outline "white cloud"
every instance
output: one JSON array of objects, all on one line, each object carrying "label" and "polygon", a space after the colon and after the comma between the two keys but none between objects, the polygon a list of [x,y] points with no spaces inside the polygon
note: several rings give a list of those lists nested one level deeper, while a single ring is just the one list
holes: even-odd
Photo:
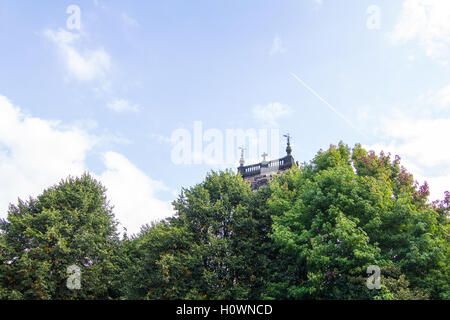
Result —
[{"label": "white cloud", "polygon": [[[97,146],[103,138],[92,135],[79,127],[73,126],[67,126],[55,121],[45,120],[25,114],[18,108],[13,106],[6,97],[0,95],[0,217],[6,217],[7,210],[9,203],[17,203],[17,198],[28,199],[29,196],[37,196],[46,188],[57,183],[63,178],[82,174],[87,169],[85,161],[88,155],[95,154],[93,149]],[[114,211],[122,224],[132,233],[139,231],[140,225],[171,214],[169,204],[158,199],[155,194],[168,189],[161,183],[153,180],[140,170],[135,167],[125,156],[114,152],[105,152],[103,160],[106,170],[97,175],[108,190],[109,200],[117,206]]]},{"label": "white cloud", "polygon": [[273,41],[272,46],[269,52],[270,55],[273,55],[277,53],[282,53],[286,52],[286,49],[283,47],[281,38],[277,36],[276,36]]},{"label": "white cloud", "polygon": [[403,3],[399,21],[390,35],[391,39],[394,43],[401,43],[415,40],[425,51],[426,55],[439,61],[444,64],[448,63],[450,39],[450,1],[446,0],[405,0]]},{"label": "white cloud", "polygon": [[404,117],[397,115],[391,118],[386,118],[382,120],[381,131],[385,136],[384,142],[380,142],[368,147],[378,152],[382,150],[399,155],[402,159],[402,164],[406,167],[408,171],[414,174],[414,178],[421,183],[426,180],[429,183],[432,200],[443,198],[444,191],[450,190],[450,149],[448,146],[447,140],[450,135],[450,118],[441,118],[437,119],[425,118]]},{"label": "white cloud", "polygon": [[108,109],[109,108],[117,112],[137,112],[140,110],[140,106],[132,103],[127,100],[123,99],[116,99],[111,101],[107,104]]},{"label": "white cloud", "polygon": [[[111,100],[107,103],[107,107],[117,112],[139,112],[140,106],[132,103],[125,99],[112,99],[112,94],[114,85],[110,75],[112,68],[112,64],[110,55],[101,46],[93,50],[86,47],[86,42],[87,37],[86,33],[75,33],[60,29],[56,31],[48,29],[44,31],[44,36],[56,46],[61,58],[65,65],[68,75],[72,78],[82,82],[89,82],[91,90],[105,99]],[[128,22],[131,23],[130,17]]]},{"label": "white cloud", "polygon": [[383,119],[383,127],[384,132],[394,139],[395,148],[400,152],[415,160],[415,162],[421,166],[429,167],[441,165],[445,164],[450,166],[450,148],[445,147],[445,138],[450,137],[450,118],[433,119],[415,118],[393,118],[393,119]]},{"label": "white cloud", "polygon": [[25,199],[31,194],[35,195],[44,188],[52,185],[70,174],[77,175],[83,173],[86,154],[92,148],[94,139],[84,132],[74,127],[70,128],[63,128],[59,123],[40,119],[22,113],[20,109],[16,108],[4,97],[0,95],[0,189],[0,211],[3,217],[9,202],[16,202],[18,196]]},{"label": "white cloud", "polygon": [[278,120],[291,114],[292,114],[292,109],[288,106],[282,104],[278,102],[271,102],[265,106],[259,105],[254,106],[252,110],[253,118],[256,120],[260,121],[265,125],[272,127],[278,127]]},{"label": "white cloud", "polygon": [[83,43],[82,34],[76,34],[60,28],[58,31],[48,30],[43,31],[46,38],[55,44],[66,66],[69,75],[80,81],[91,81],[100,79],[104,79],[111,69],[111,59],[109,54],[101,47],[94,50],[83,48]]},{"label": "white cloud", "polygon": [[100,176],[100,180],[107,189],[108,198],[114,203],[116,216],[118,220],[123,222],[129,233],[137,233],[142,225],[155,220],[159,220],[172,215],[173,213],[170,203],[159,200],[156,196],[157,191],[168,191],[163,183],[151,179],[143,172],[137,168],[124,156],[115,152],[107,152],[104,156],[106,171]]}]

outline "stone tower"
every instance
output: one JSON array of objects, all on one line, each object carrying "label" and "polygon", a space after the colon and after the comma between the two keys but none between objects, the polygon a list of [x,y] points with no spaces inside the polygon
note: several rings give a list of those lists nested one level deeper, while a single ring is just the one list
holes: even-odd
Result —
[{"label": "stone tower", "polygon": [[265,184],[275,175],[281,174],[285,171],[291,168],[295,163],[293,156],[291,155],[292,151],[290,143],[290,135],[288,134],[283,136],[287,138],[286,156],[275,160],[266,161],[267,153],[262,153],[263,160],[262,162],[255,164],[244,166],[245,163],[244,158],[244,152],[245,148],[241,147],[241,152],[240,165],[237,169],[245,181],[251,183],[251,189],[254,190]]}]

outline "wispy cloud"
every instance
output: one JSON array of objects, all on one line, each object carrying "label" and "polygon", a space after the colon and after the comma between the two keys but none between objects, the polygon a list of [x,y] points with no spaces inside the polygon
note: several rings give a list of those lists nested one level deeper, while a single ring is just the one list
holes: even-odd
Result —
[{"label": "wispy cloud", "polygon": [[391,33],[390,37],[394,44],[399,44],[414,41],[425,50],[426,55],[447,66],[450,53],[449,47],[450,45],[450,1],[446,0],[404,0],[399,20],[394,29]]},{"label": "wispy cloud", "polygon": [[107,107],[112,110],[116,112],[137,112],[140,110],[140,106],[138,104],[134,104],[129,101],[125,99],[115,99],[109,102],[108,101]]},{"label": "wispy cloud", "polygon": [[69,75],[79,81],[91,81],[104,79],[111,69],[111,56],[101,47],[94,49],[85,48],[83,41],[83,34],[77,34],[61,29],[57,31],[48,29],[44,31],[45,37],[53,43],[55,44],[65,65]]},{"label": "wispy cloud", "polygon": [[[44,31],[44,36],[55,45],[65,66],[69,77],[80,82],[87,82],[91,84],[91,90],[107,101],[107,107],[112,110],[119,113],[126,112],[138,112],[140,108],[139,104],[132,103],[128,100],[113,97],[114,82],[111,80],[112,62],[111,55],[107,53],[104,48],[100,46],[95,49],[89,48],[86,44],[87,34],[84,32],[79,33],[71,32],[61,29],[57,31],[48,29]],[[131,19],[127,21],[131,24]]]},{"label": "wispy cloud", "polygon": [[254,119],[261,122],[265,125],[271,127],[278,127],[278,121],[283,118],[293,113],[291,107],[282,104],[278,102],[272,102],[265,105],[258,105],[254,106],[252,110],[252,114]]}]

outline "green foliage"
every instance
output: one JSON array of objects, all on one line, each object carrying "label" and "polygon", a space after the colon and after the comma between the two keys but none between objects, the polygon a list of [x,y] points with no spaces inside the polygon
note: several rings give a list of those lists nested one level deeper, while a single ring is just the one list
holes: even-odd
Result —
[{"label": "green foliage", "polygon": [[208,175],[203,183],[183,191],[178,200],[174,202],[174,207],[177,212],[176,217],[144,229],[139,236],[131,240],[133,261],[127,274],[139,278],[129,281],[134,284],[129,290],[128,298],[169,299],[248,299],[260,297],[269,261],[266,255],[263,243],[269,241],[268,234],[271,222],[270,217],[261,207],[268,194],[268,188],[252,193],[248,184],[232,172],[228,171],[219,173],[213,172]]},{"label": "green foliage", "polygon": [[[234,171],[210,172],[202,183],[183,190],[173,205],[176,213],[174,217],[142,227],[140,234],[119,239],[112,209],[105,197],[105,189],[87,174],[79,178],[69,178],[36,198],[10,207],[7,219],[0,222],[0,299],[326,299],[450,299],[450,270],[449,221],[450,193],[446,193],[444,200],[430,203],[428,185],[418,186],[411,175],[401,165],[398,156],[392,161],[389,154],[368,152],[358,145],[351,149],[342,143],[320,151],[312,161],[291,169],[255,191]],[[67,289],[67,268],[70,264],[81,267],[81,290]],[[381,289],[369,290],[366,285],[368,268],[372,264],[381,268]]]},{"label": "green foliage", "polygon": [[[442,216],[426,201],[428,194],[427,184],[418,189],[410,174],[400,165],[398,156],[393,162],[382,153],[379,157],[372,153],[368,153],[358,145],[352,151],[341,143],[338,147],[332,146],[327,152],[320,151],[313,161],[274,180],[271,186],[272,195],[268,202],[273,214],[272,239],[281,246],[284,257],[284,268],[269,281],[270,297],[280,299],[349,299],[385,298],[397,299],[412,297],[448,298],[449,262],[448,224],[442,223]],[[370,291],[364,286],[365,270],[370,265],[378,265],[384,270],[395,268],[402,274],[382,279],[387,280],[382,292]]]},{"label": "green foliage", "polygon": [[[58,185],[46,190],[39,196],[26,202],[20,200],[17,206],[11,205],[6,220],[1,221],[0,228],[1,232],[0,245],[1,258],[0,269],[1,298],[5,299],[102,299],[115,296],[113,279],[116,269],[114,262],[118,246],[118,239],[112,211],[106,200],[103,186],[86,174],[79,178],[69,178]],[[76,265],[81,268],[81,290],[68,290],[67,285],[67,268],[71,265]]]}]

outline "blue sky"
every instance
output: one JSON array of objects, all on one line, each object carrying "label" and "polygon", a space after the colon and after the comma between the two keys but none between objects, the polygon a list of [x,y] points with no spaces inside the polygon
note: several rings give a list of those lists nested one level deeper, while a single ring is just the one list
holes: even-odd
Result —
[{"label": "blue sky", "polygon": [[[284,152],[284,141],[281,135],[288,132],[293,136],[295,160],[309,161],[319,149],[343,141],[351,146],[358,142],[372,149],[399,154],[419,182],[429,181],[433,199],[442,197],[450,177],[450,154],[447,141],[450,131],[450,78],[448,62],[450,58],[450,4],[447,0],[359,1],[304,0],[286,1],[74,1],[0,1],[0,217],[6,216],[7,204],[41,191],[69,174],[76,175],[88,170],[106,185],[120,222],[132,232],[138,231],[140,224],[171,214],[170,203],[182,189],[201,181],[211,168],[236,168],[238,161],[216,164],[176,164],[171,156],[175,146],[170,137],[178,130],[184,129],[193,134],[195,121],[200,121],[204,131],[211,129],[223,134],[229,129],[279,130],[280,153]],[[74,16],[66,11],[71,5],[78,6],[81,29],[73,28],[66,21]]]}]

